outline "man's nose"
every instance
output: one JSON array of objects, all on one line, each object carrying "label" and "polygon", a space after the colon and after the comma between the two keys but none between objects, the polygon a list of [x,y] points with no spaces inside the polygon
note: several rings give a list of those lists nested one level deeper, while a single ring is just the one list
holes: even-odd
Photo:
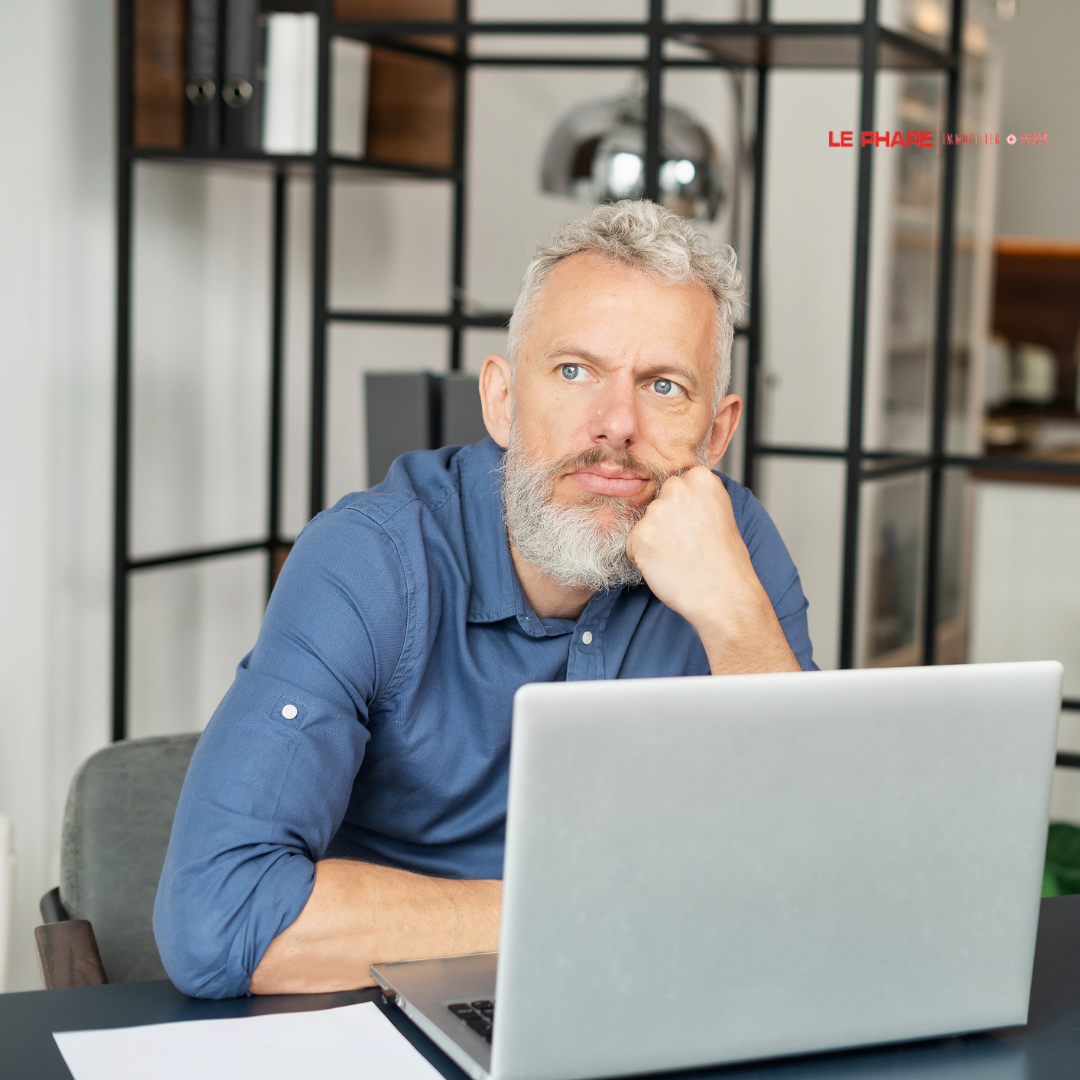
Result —
[{"label": "man's nose", "polygon": [[591,418],[591,437],[593,442],[609,445],[614,449],[623,450],[636,441],[638,424],[636,395],[634,385],[614,382],[604,387],[594,400],[594,412]]}]

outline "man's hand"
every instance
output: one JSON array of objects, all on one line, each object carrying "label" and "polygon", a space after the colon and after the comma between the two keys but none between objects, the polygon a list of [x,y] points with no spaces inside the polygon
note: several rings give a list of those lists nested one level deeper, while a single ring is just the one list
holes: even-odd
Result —
[{"label": "man's hand", "polygon": [[800,671],[769,599],[758,578],[736,523],[731,502],[720,478],[703,467],[695,467],[680,475],[667,478],[658,496],[628,536],[625,551],[655,595],[695,627],[703,643],[713,674]]}]

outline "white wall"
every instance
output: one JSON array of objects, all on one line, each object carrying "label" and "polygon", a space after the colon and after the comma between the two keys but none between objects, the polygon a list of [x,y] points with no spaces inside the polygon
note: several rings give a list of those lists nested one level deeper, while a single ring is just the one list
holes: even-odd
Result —
[{"label": "white wall", "polygon": [[[143,162],[136,167],[134,191],[133,300],[132,550],[135,556],[254,540],[266,532],[272,181],[267,170],[166,165]],[[129,733],[136,737],[202,729],[231,680],[236,664],[257,635],[265,600],[266,556],[260,552],[218,560],[141,571],[130,582]]]},{"label": "white wall", "polygon": [[1076,50],[1080,37],[1080,5],[1073,0],[1020,0],[1016,17],[1009,23],[991,23],[1004,55],[1001,133],[1045,132],[1049,134],[1048,146],[1002,146],[998,230],[999,234],[1055,238],[1080,238],[1080,207],[1076,179],[1080,174],[1080,66],[1076,61]]},{"label": "white wall", "polygon": [[40,895],[54,883],[62,804],[74,766],[107,739],[108,722],[111,409],[113,324],[112,49],[113,21],[110,0],[7,0],[0,8],[0,68],[9,91],[0,119],[4,166],[0,171],[0,701],[0,812],[12,818],[19,862],[8,989],[39,987],[31,936]]}]

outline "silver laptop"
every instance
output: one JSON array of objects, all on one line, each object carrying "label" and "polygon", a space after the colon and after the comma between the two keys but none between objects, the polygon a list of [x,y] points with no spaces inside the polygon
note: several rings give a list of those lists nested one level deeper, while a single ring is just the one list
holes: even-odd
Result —
[{"label": "silver laptop", "polygon": [[500,949],[498,953],[375,965],[371,974],[416,1024],[475,1080],[566,1080],[651,1072],[974,1031],[1026,1023],[1064,669],[1052,662],[776,675],[578,682],[524,686],[515,695]]}]

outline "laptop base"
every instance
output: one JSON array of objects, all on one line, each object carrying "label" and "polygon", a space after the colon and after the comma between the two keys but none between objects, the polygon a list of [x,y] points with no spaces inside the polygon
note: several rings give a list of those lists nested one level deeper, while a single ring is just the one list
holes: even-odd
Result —
[{"label": "laptop base", "polygon": [[451,1012],[446,1006],[465,1000],[491,1000],[495,994],[497,952],[373,965],[371,972],[388,998],[394,1001],[410,1020],[474,1080],[490,1080],[491,1044]]}]

